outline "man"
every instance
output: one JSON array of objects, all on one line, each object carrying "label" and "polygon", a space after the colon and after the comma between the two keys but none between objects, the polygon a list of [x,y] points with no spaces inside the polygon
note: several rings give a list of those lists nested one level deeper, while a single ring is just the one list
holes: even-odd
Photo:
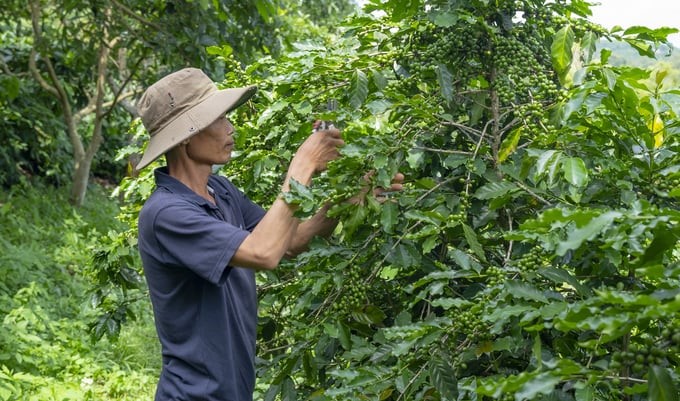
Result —
[{"label": "man", "polygon": [[[234,128],[225,115],[245,102],[257,91],[254,86],[221,90],[199,69],[187,68],[168,75],[147,89],[137,105],[144,125],[150,134],[150,141],[137,169],[141,169],[164,154],[168,165],[155,171],[156,188],[139,214],[139,248],[154,310],[155,322],[162,349],[162,370],[156,393],[156,401],[235,401],[252,400],[255,381],[254,364],[257,316],[255,269],[274,269],[284,256],[297,254],[314,236],[331,232],[337,223],[325,216],[325,208],[308,220],[301,222],[294,217],[294,207],[279,197],[266,212],[251,201],[226,178],[211,174],[213,165],[229,162],[234,144]],[[314,133],[300,146],[290,164],[281,192],[288,191],[291,178],[308,185],[314,174],[325,169],[328,162],[336,158],[343,141],[337,128]]]}]

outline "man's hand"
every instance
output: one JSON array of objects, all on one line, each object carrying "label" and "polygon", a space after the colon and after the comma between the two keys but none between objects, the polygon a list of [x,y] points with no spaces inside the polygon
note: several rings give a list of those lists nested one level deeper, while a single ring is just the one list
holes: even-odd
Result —
[{"label": "man's hand", "polygon": [[[373,188],[372,195],[379,202],[383,202],[387,200],[387,195],[390,193],[402,191],[405,177],[403,174],[398,172],[392,179],[389,188],[377,187]],[[370,171],[364,175],[363,179],[365,184],[364,185],[359,193],[348,200],[349,203],[356,204],[363,204],[364,200],[370,189],[369,183],[371,178],[375,173],[374,171]]]},{"label": "man's hand", "polygon": [[345,144],[338,129],[333,128],[312,133],[298,149],[289,167],[287,176],[282,187],[282,191],[287,192],[290,188],[290,180],[293,179],[305,185],[309,185],[314,174],[326,169],[329,162],[337,158],[340,154],[338,148]]},{"label": "man's hand", "polygon": [[314,172],[319,172],[325,170],[329,162],[335,159],[339,156],[339,152],[338,148],[344,145],[339,129],[333,128],[313,132],[299,148],[294,159],[298,159],[303,163],[311,163],[314,167]]},{"label": "man's hand", "polygon": [[388,199],[388,194],[401,191],[403,188],[403,184],[405,177],[402,173],[396,173],[394,177],[392,178],[390,187],[388,189],[380,187],[376,187],[373,191],[373,195],[379,202],[383,202]]}]

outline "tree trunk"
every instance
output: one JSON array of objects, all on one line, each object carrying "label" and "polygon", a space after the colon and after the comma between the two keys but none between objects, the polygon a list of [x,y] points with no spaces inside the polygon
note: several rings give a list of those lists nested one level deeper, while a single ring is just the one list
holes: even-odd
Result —
[{"label": "tree trunk", "polygon": [[[69,96],[63,86],[49,57],[42,57],[51,83],[46,81],[42,76],[36,62],[38,51],[48,47],[42,36],[41,23],[41,10],[39,1],[35,0],[30,3],[33,30],[36,43],[40,48],[32,50],[29,62],[29,67],[33,76],[43,88],[57,97],[62,107],[68,135],[72,147],[75,170],[73,175],[70,199],[71,203],[76,206],[83,206],[86,194],[93,160],[103,141],[103,121],[107,116],[116,103],[117,98],[109,104],[105,104],[107,66],[110,49],[114,47],[116,40],[110,40],[107,22],[110,17],[111,11],[110,6],[104,9],[105,20],[97,58],[97,79],[94,93],[87,106],[75,113],[72,110]],[[95,114],[94,128],[90,141],[86,148],[82,137],[78,134],[78,126],[84,116],[91,113]]]},{"label": "tree trunk", "polygon": [[91,169],[92,158],[84,158],[80,161],[76,161],[75,169],[72,180],[71,196],[70,200],[73,205],[82,206],[85,200],[85,198],[89,181],[89,177]]},{"label": "tree trunk", "polygon": [[[109,44],[109,37],[108,30],[105,23],[103,30],[103,36],[100,42],[97,63],[97,74],[96,91],[94,101],[94,111],[95,117],[93,133],[89,144],[81,159],[75,159],[75,170],[73,178],[71,197],[72,203],[77,206],[82,206],[84,202],[88,184],[93,159],[103,142],[103,134],[102,129],[104,119],[108,113],[104,109],[104,100],[106,89],[106,81],[108,57],[114,41]],[[104,11],[107,20],[110,16],[111,8],[106,7]],[[110,107],[114,107],[113,103]]]}]

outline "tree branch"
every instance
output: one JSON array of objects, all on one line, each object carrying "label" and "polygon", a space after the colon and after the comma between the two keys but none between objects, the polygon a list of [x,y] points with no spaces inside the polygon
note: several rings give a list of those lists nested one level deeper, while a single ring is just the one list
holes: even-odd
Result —
[{"label": "tree branch", "polygon": [[[113,79],[108,79],[109,86],[116,92],[106,115],[110,114],[116,104],[119,102],[135,119],[138,115],[136,107],[129,102],[125,101],[125,99],[143,92],[143,90],[135,90],[124,93],[126,94],[121,94],[124,88],[128,85],[132,78],[132,74],[128,74],[127,77],[118,89]],[[143,60],[145,59],[146,51],[138,58],[134,66],[134,71],[136,71]],[[122,68],[118,69],[123,72],[126,68]]]},{"label": "tree branch", "polygon": [[29,4],[30,8],[32,25],[34,36],[34,44],[29,61],[29,67],[34,77],[45,90],[55,95],[61,104],[63,111],[65,122],[67,126],[67,130],[76,160],[82,157],[84,153],[84,148],[81,140],[77,133],[76,126],[68,96],[60,82],[49,57],[44,57],[43,61],[47,69],[52,85],[43,79],[37,67],[36,61],[37,47],[41,46],[43,42],[42,32],[40,26],[41,12],[39,0],[31,0]]},{"label": "tree branch", "polygon": [[13,76],[16,74],[13,74],[6,62],[5,62],[3,58],[0,58],[0,66],[2,67],[2,71],[7,75]]},{"label": "tree branch", "polygon": [[492,135],[491,148],[497,175],[502,179],[502,174],[499,168],[500,163],[499,160],[499,155],[502,139],[502,132],[500,128],[500,101],[497,90],[495,89],[496,73],[496,69],[492,65],[489,77],[490,87],[490,95],[492,119]]},{"label": "tree branch", "polygon": [[[117,98],[102,103],[101,106],[102,109],[108,110],[102,114],[102,119],[109,115],[114,106],[120,103],[125,109],[136,117],[137,115],[135,107],[129,102],[124,102],[125,99],[129,98],[143,92],[140,90],[135,90],[120,94],[116,94]],[[97,109],[96,101],[89,103],[86,107],[79,110],[75,115],[80,119],[89,114],[93,112]],[[133,111],[129,110],[128,107],[132,107]]]},{"label": "tree branch", "polygon": [[162,27],[146,19],[132,10],[126,6],[115,0],[109,0],[116,8],[120,10],[125,14],[138,21],[143,24],[153,28],[160,32],[164,32]]},{"label": "tree branch", "polygon": [[36,58],[37,53],[35,49],[32,49],[29,56],[29,70],[32,76],[38,83],[42,88],[53,95],[58,98],[60,97],[59,91],[53,86],[48,83],[42,76],[39,71],[37,67]]},{"label": "tree branch", "polygon": [[[103,136],[102,132],[103,122],[106,113],[103,112],[104,104],[106,78],[107,72],[107,66],[110,49],[108,40],[109,38],[108,22],[111,16],[111,7],[106,7],[104,11],[105,19],[103,30],[103,37],[100,42],[99,52],[97,62],[97,76],[95,94],[95,123],[92,138],[88,146],[86,156],[90,161],[103,141]],[[111,43],[116,43],[114,39]]]}]

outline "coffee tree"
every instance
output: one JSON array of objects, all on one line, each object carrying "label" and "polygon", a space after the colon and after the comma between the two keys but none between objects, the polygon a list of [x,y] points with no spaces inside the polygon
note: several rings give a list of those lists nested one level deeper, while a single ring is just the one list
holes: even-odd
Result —
[{"label": "coffee tree", "polygon": [[[330,120],[342,128],[346,143],[339,158],[309,187],[294,184],[287,200],[298,204],[301,219],[330,202],[329,214],[340,221],[332,237],[313,241],[308,252],[260,276],[259,377],[257,397],[267,400],[678,400],[680,283],[678,119],[680,92],[666,86],[665,72],[607,65],[609,51],[598,49],[599,40],[622,40],[649,57],[661,50],[670,29],[633,28],[609,32],[588,22],[589,4],[583,1],[413,1],[367,2],[363,14],[345,21],[338,37],[297,44],[296,49],[277,59],[264,58],[244,69],[233,61],[224,85],[259,84],[259,96],[235,113],[237,152],[223,171],[255,200],[266,206],[276,197],[287,160],[312,129],[313,119]],[[150,171],[121,186],[135,200],[124,215],[133,223],[140,203],[150,189]],[[397,171],[407,176],[405,190],[376,199],[368,187],[386,187]],[[209,52],[229,62],[229,48],[213,47]],[[360,202],[345,202],[360,193]]]}]

